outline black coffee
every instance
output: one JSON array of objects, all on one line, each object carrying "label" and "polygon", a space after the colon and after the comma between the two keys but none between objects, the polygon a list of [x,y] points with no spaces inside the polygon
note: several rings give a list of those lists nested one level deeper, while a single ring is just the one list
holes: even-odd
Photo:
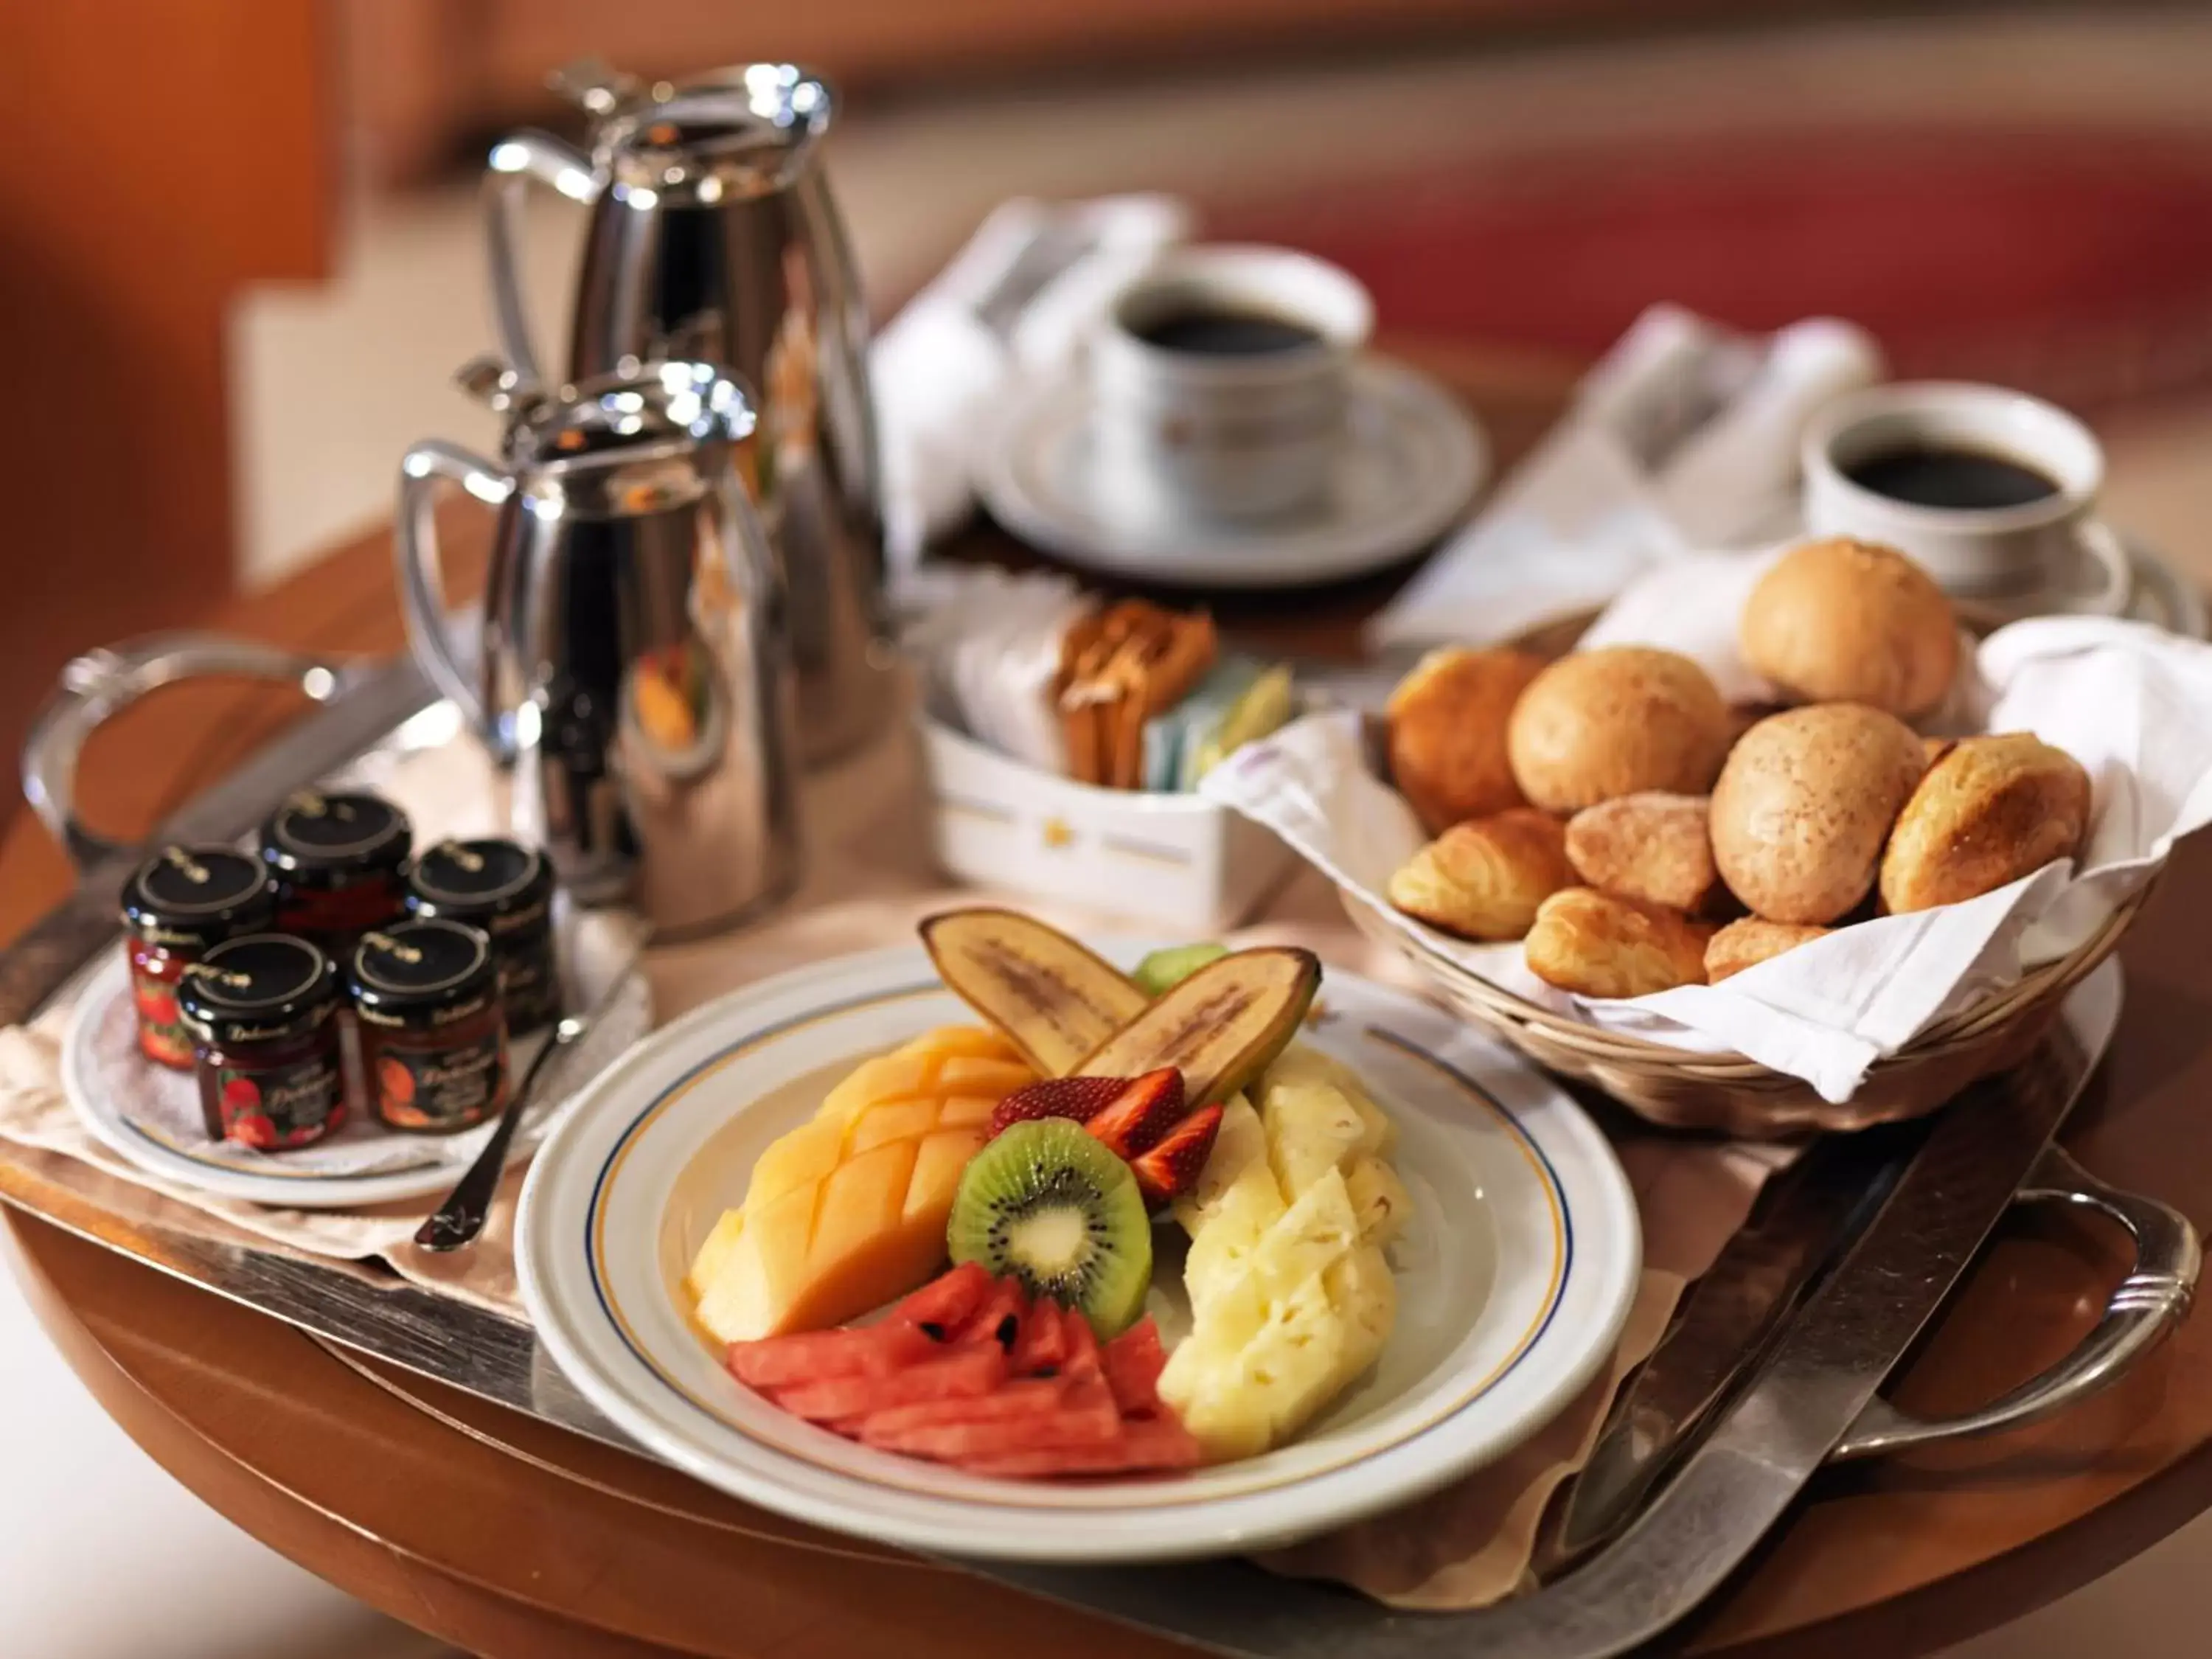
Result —
[{"label": "black coffee", "polygon": [[1956,509],[1988,509],[2016,507],[2043,500],[2058,492],[2059,483],[2035,468],[2005,457],[1966,448],[1916,446],[1878,453],[1843,469],[1846,477],[1862,488],[1909,504]]},{"label": "black coffee", "polygon": [[1322,337],[1317,331],[1294,320],[1263,312],[1211,308],[1170,312],[1135,329],[1138,338],[1163,349],[1203,356],[1252,356],[1282,353],[1318,346]]}]

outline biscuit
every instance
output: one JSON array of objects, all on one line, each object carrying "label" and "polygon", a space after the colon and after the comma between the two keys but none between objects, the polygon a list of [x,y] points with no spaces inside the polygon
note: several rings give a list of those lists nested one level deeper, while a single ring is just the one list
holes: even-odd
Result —
[{"label": "biscuit", "polygon": [[1596,998],[1634,997],[1705,981],[1705,948],[1713,929],[1662,906],[1604,893],[1588,887],[1570,887],[1551,896],[1540,907],[1523,947],[1528,967],[1540,978],[1557,988]]},{"label": "biscuit", "polygon": [[1710,798],[1653,791],[1618,797],[1583,810],[1568,822],[1565,836],[1566,855],[1583,883],[1619,896],[1643,899],[1687,912],[1699,909],[1711,902],[1719,882],[1709,833]]},{"label": "biscuit", "polygon": [[1518,650],[1448,648],[1431,652],[1393,691],[1388,708],[1388,750],[1391,778],[1431,835],[1467,819],[1482,817],[1527,803],[1511,773],[1505,736],[1511,710],[1525,688],[1542,671],[1542,659]]},{"label": "biscuit", "polygon": [[1559,821],[1533,808],[1522,807],[1454,826],[1422,849],[1390,878],[1386,894],[1395,908],[1463,939],[1497,941],[1519,939],[1526,933],[1541,901],[1575,879],[1565,848],[1565,830]]},{"label": "biscuit", "polygon": [[1704,669],[1679,653],[1645,647],[1617,646],[1578,652],[1550,665],[1531,683],[1514,708],[1508,732],[1509,757],[1515,781],[1531,803],[1553,811],[1572,812],[1622,795],[1652,790],[1697,795],[1709,790],[1727,752],[1733,728],[1728,708]]},{"label": "biscuit", "polygon": [[1825,927],[1772,922],[1754,916],[1742,918],[1720,928],[1707,943],[1704,958],[1707,983],[1717,984],[1734,975],[1833,931]]},{"label": "biscuit", "polygon": [[1923,741],[1893,715],[1861,705],[1837,703],[1793,709],[1759,723],[1741,738],[1729,755],[1712,796],[1711,834],[1716,864],[1728,887],[1755,914],[1771,921],[1826,925],[1850,912],[1871,890],[1893,822],[1921,777],[1924,763]]},{"label": "biscuit", "polygon": [[2033,872],[2051,860],[2077,854],[2087,829],[2092,805],[2092,784],[2084,769],[2069,754],[2025,732],[1961,738],[1937,759],[1904,805],[1882,860],[1879,882],[1884,906],[1893,914],[1921,910],[1977,896]]},{"label": "biscuit", "polygon": [[1837,538],[1802,544],[1788,552],[1758,580],[1741,614],[1738,640],[1747,664],[1796,702],[1852,702],[1911,720],[1929,713],[1942,702],[1955,674],[1960,653],[1957,621],[1951,603],[1930,576],[1904,554],[1886,545]]}]

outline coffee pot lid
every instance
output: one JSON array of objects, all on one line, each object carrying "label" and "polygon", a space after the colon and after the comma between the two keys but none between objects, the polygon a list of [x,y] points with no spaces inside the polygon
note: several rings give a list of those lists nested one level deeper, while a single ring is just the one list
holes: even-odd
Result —
[{"label": "coffee pot lid", "polygon": [[833,116],[834,96],[823,78],[794,64],[760,62],[730,68],[680,82],[658,82],[647,86],[621,79],[594,107],[600,118],[592,135],[595,162],[625,197],[644,191],[672,205],[707,204],[781,191],[805,170],[815,140],[827,131]]},{"label": "coffee pot lid", "polygon": [[757,420],[753,398],[739,378],[711,364],[680,360],[627,362],[614,373],[538,395],[520,408],[508,440],[514,458],[542,471],[635,461],[646,451],[687,452],[703,443],[736,443],[751,435]]}]

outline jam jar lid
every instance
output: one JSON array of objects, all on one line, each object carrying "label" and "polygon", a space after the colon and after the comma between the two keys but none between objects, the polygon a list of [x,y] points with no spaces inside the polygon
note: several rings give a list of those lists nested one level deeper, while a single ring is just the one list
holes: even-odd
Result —
[{"label": "jam jar lid", "polygon": [[181,1023],[196,1039],[219,1047],[282,1039],[307,1032],[336,1012],[341,994],[334,963],[313,944],[293,935],[272,933],[249,935],[219,944],[185,970],[177,996]]},{"label": "jam jar lid", "polygon": [[303,792],[294,795],[264,823],[259,835],[260,854],[269,866],[296,886],[319,889],[341,886],[368,874],[397,873],[405,862],[411,845],[411,826],[404,813],[392,803],[368,793],[326,793]]},{"label": "jam jar lid", "polygon": [[408,870],[407,907],[412,915],[424,918],[440,917],[471,922],[497,934],[526,927],[544,917],[552,894],[555,878],[549,864],[537,850],[505,839],[487,838],[437,842],[417,855]]},{"label": "jam jar lid", "polygon": [[121,921],[139,939],[165,945],[206,947],[239,933],[261,931],[274,919],[274,893],[266,867],[258,860],[228,846],[167,845],[141,866],[126,882],[120,899]]},{"label": "jam jar lid", "polygon": [[442,917],[403,921],[363,934],[352,954],[349,979],[355,1008],[362,1019],[374,1025],[428,1029],[465,1018],[481,1011],[496,997],[499,971],[486,934],[476,927]]}]

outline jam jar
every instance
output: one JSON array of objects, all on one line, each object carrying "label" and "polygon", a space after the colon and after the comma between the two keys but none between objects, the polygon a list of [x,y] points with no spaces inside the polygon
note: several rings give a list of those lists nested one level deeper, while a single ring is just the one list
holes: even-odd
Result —
[{"label": "jam jar", "polygon": [[280,933],[242,936],[215,946],[185,971],[178,998],[181,1021],[193,1042],[203,1119],[210,1139],[227,1138],[263,1152],[289,1150],[319,1141],[346,1120],[338,1018],[343,996],[334,964],[319,947],[306,939]]},{"label": "jam jar", "polygon": [[402,872],[410,849],[412,828],[399,808],[372,793],[295,793],[264,825],[259,833],[259,849],[277,885],[279,927],[316,942],[335,962],[346,962],[355,940],[368,929],[398,919],[404,912]]},{"label": "jam jar", "polygon": [[364,933],[355,951],[349,979],[370,1091],[379,1116],[392,1127],[413,1133],[443,1133],[466,1129],[496,1114],[505,1103],[507,1088],[507,1030],[500,994],[498,966],[487,933],[461,922],[440,918],[408,920]]},{"label": "jam jar", "polygon": [[501,838],[441,842],[419,854],[408,870],[406,905],[410,916],[463,921],[488,933],[499,971],[508,1034],[512,1038],[530,1033],[552,1023],[560,1012],[561,994],[555,951],[552,908],[554,878],[550,866],[537,850]]},{"label": "jam jar", "polygon": [[149,1060],[185,1071],[194,1065],[194,1042],[180,1024],[177,994],[185,970],[213,946],[234,935],[266,931],[275,920],[275,894],[265,868],[258,860],[228,847],[172,845],[163,848],[136,871],[125,885],[119,901],[140,1049]]}]

